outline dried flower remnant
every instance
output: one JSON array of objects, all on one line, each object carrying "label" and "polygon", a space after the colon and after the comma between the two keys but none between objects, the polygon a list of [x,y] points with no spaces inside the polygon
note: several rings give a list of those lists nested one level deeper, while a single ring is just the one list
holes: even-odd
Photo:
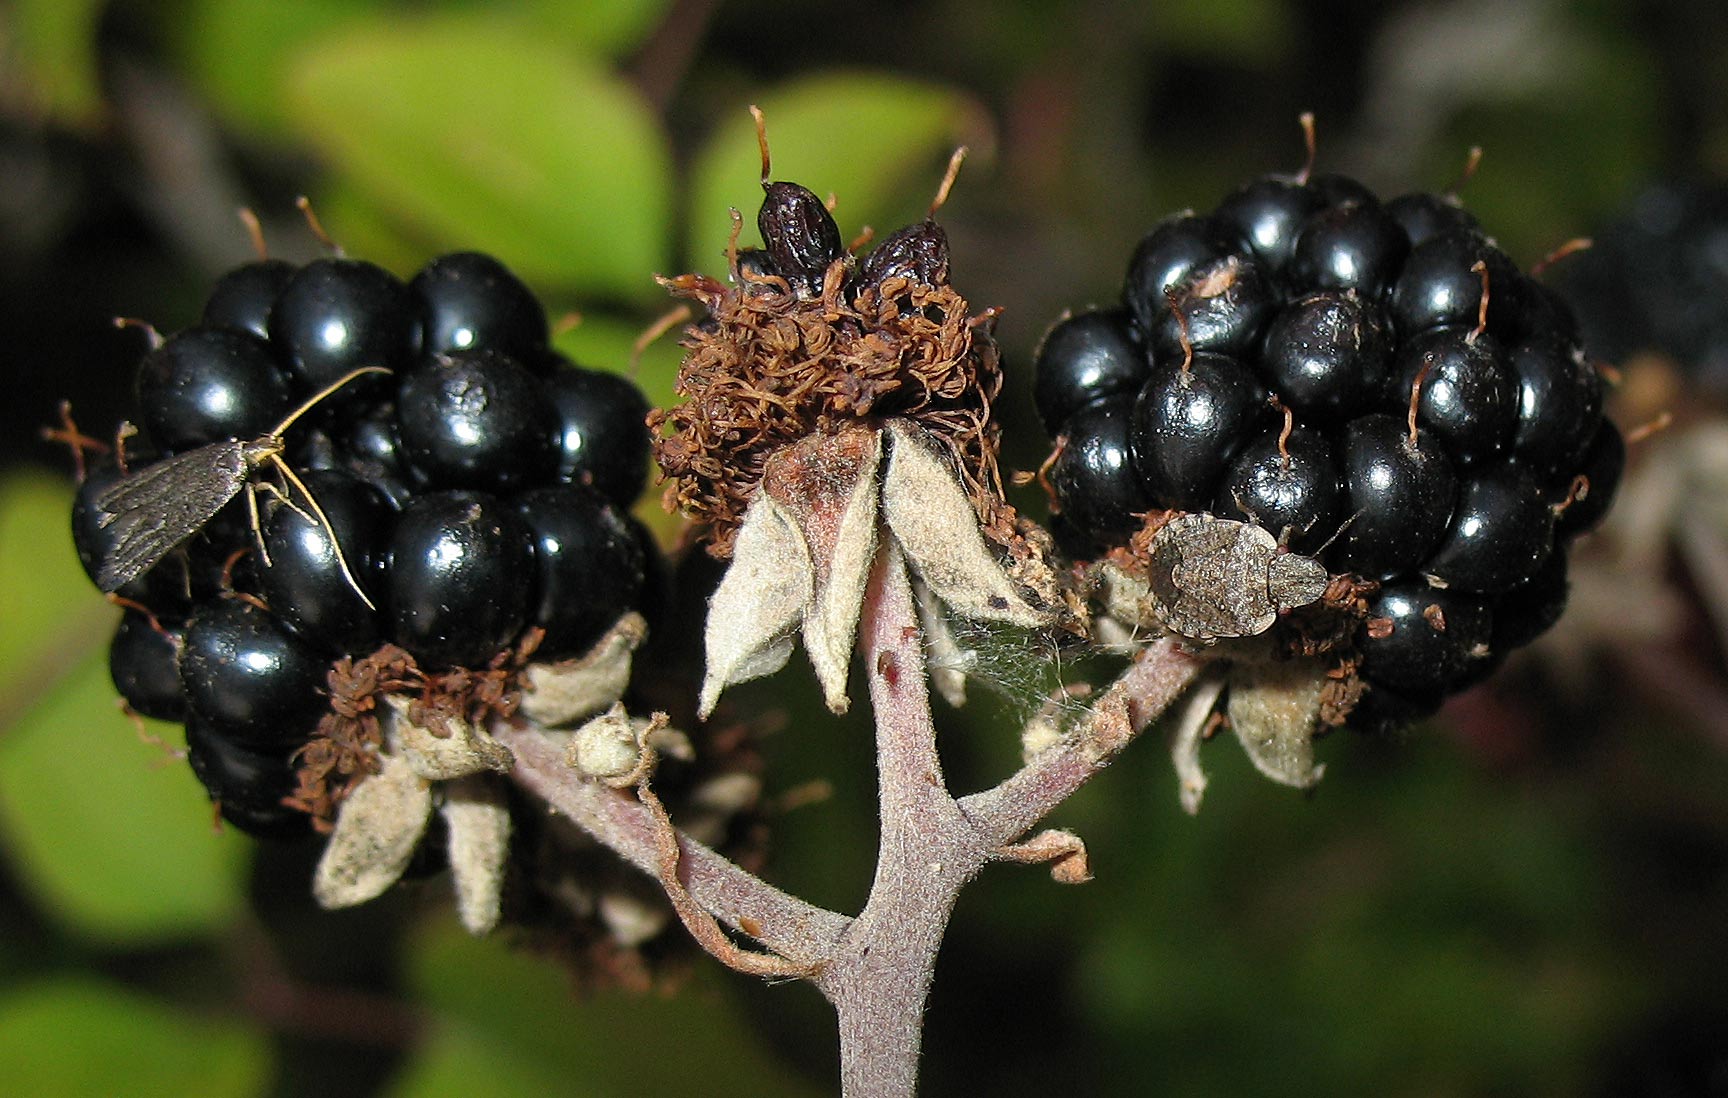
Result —
[{"label": "dried flower remnant", "polygon": [[628,681],[632,654],[644,635],[641,618],[629,612],[582,657],[551,664],[529,662],[533,638],[486,670],[425,674],[404,651],[388,645],[364,661],[340,661],[331,674],[332,708],[302,756],[296,806],[312,810],[331,834],[314,875],[313,896],[326,908],[349,907],[378,897],[402,876],[437,810],[449,833],[447,853],[461,921],[471,933],[485,934],[499,923],[511,831],[507,799],[499,777],[514,767],[515,755],[489,733],[491,724],[509,718],[524,701],[551,724],[574,722],[615,704]]},{"label": "dried flower remnant", "polygon": [[656,455],[668,483],[666,500],[707,527],[710,553],[732,562],[711,603],[706,629],[707,671],[698,711],[706,717],[726,686],[772,673],[786,664],[799,631],[832,711],[848,708],[847,682],[867,577],[886,533],[890,533],[931,598],[966,616],[1033,627],[1051,620],[1045,606],[1063,605],[1055,577],[1044,561],[1045,539],[1003,500],[992,405],[1003,381],[988,310],[976,315],[948,281],[948,241],[932,217],[945,199],[965,150],[957,151],[926,219],[890,234],[860,261],[831,247],[830,217],[806,188],[771,182],[763,138],[763,250],[730,251],[731,282],[691,274],[664,281],[673,294],[700,302],[709,315],[687,330],[677,387],[685,402],[652,415]]},{"label": "dried flower remnant", "polygon": [[[667,479],[667,501],[709,528],[709,552],[726,559],[773,452],[811,434],[838,434],[853,425],[873,426],[893,416],[911,419],[930,434],[958,472],[980,519],[997,543],[1011,547],[1020,537],[1013,511],[1003,501],[997,454],[1000,429],[990,411],[1003,379],[989,309],[973,315],[966,300],[947,280],[947,240],[933,219],[890,235],[853,273],[844,254],[830,260],[815,294],[792,292],[809,271],[781,272],[782,253],[815,254],[821,249],[795,248],[777,239],[787,224],[806,225],[806,218],[761,218],[767,253],[751,252],[746,265],[732,249],[729,283],[693,273],[662,281],[673,295],[701,303],[708,316],[687,330],[676,389],[684,402],[652,414],[655,456]],[[959,151],[932,211],[933,215],[962,159]],[[785,197],[769,190],[764,208]]]}]

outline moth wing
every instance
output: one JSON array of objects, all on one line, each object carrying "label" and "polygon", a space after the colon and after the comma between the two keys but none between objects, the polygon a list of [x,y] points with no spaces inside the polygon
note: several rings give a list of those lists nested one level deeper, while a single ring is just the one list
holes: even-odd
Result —
[{"label": "moth wing", "polygon": [[244,443],[234,440],[212,444],[159,461],[122,478],[94,501],[103,514],[98,525],[114,528],[114,547],[98,571],[97,584],[104,592],[112,592],[150,569],[205,524],[240,491],[250,471]]}]

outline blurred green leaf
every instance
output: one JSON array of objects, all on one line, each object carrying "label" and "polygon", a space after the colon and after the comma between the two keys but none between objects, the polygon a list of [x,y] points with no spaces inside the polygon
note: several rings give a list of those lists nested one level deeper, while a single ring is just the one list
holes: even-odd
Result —
[{"label": "blurred green leaf", "polygon": [[300,0],[286,5],[275,0],[185,0],[180,17],[162,21],[172,35],[181,64],[215,108],[231,123],[267,140],[281,140],[290,128],[282,91],[295,59],[337,36],[343,28],[381,7],[377,0]]},{"label": "blurred green leaf", "polygon": [[648,274],[664,268],[669,249],[671,166],[667,142],[651,112],[629,86],[595,64],[519,27],[475,17],[445,17],[368,24],[300,58],[287,95],[296,125],[358,189],[431,239],[499,254],[525,279],[596,295],[642,300],[658,293]]},{"label": "blurred green leaf", "polygon": [[[769,1098],[820,1094],[771,1057],[735,1012],[715,1004],[716,990],[697,979],[675,996],[634,994],[616,990],[592,991],[578,998],[568,975],[546,960],[510,950],[495,939],[474,939],[443,919],[427,926],[414,946],[411,980],[423,1002],[450,1028],[433,1044],[436,1071],[412,1072],[407,1079],[427,1089],[394,1091],[393,1098],[419,1098],[456,1092],[459,1069],[484,1073],[490,1063],[512,1064],[510,1078],[545,1078],[559,1081],[559,1093],[628,1098],[649,1094],[700,1094],[707,1098]],[[546,1093],[543,1086],[513,1093]]]},{"label": "blurred green leaf", "polygon": [[571,3],[567,0],[519,0],[516,10],[564,36],[570,45],[584,48],[600,55],[619,55],[637,46],[662,20],[671,6],[670,0],[585,0],[581,3]]},{"label": "blurred green leaf", "polygon": [[[103,653],[90,653],[56,681],[20,720],[0,732],[0,836],[15,858],[18,873],[47,909],[81,934],[110,941],[149,942],[203,932],[226,923],[240,905],[247,841],[234,833],[212,834],[211,809],[187,766],[139,739],[129,721],[118,712]],[[177,729],[154,723],[150,729],[165,740],[178,740]]]},{"label": "blurred green leaf", "polygon": [[71,978],[18,991],[0,1000],[0,1079],[7,1094],[72,1098],[153,1098],[243,1098],[262,1093],[269,1066],[268,1044],[262,1036],[222,1018],[189,1015],[134,993],[83,979]]},{"label": "blurred green leaf", "polygon": [[[976,101],[958,90],[884,74],[839,74],[813,77],[767,91],[756,101],[765,114],[773,158],[772,178],[799,182],[823,198],[834,193],[843,238],[850,239],[867,223],[883,234],[917,217],[936,191],[948,155],[959,142],[971,146],[974,172],[989,158],[992,136],[987,115]],[[728,208],[740,209],[747,223],[740,242],[755,244],[754,216],[762,200],[759,156],[753,121],[742,102],[726,116],[694,164],[688,221],[692,240],[691,265],[699,271],[722,271],[729,230]]]},{"label": "blurred green leaf", "polygon": [[97,645],[111,627],[112,610],[103,603],[77,561],[70,535],[71,486],[67,481],[39,473],[22,473],[0,481],[0,620],[6,624],[0,631],[0,724],[6,714],[19,712],[68,662]]},{"label": "blurred green leaf", "polygon": [[17,0],[12,6],[10,19],[0,24],[0,33],[9,29],[11,34],[0,36],[0,64],[16,64],[24,79],[21,83],[35,95],[37,109],[61,123],[90,127],[99,120],[103,107],[97,64],[96,33],[103,5],[99,0]]},{"label": "blurred green leaf", "polygon": [[522,1095],[584,1095],[596,1093],[580,1082],[558,1074],[554,1065],[522,1056],[517,1049],[491,1041],[486,1033],[460,1024],[439,1024],[421,1044],[417,1054],[384,1094],[385,1098],[517,1098]]}]

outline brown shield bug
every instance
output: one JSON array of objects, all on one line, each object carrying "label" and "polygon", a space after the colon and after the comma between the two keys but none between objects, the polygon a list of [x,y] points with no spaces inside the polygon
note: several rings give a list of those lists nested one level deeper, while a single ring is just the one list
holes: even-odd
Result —
[{"label": "brown shield bug", "polygon": [[1196,640],[1254,636],[1272,627],[1279,612],[1312,603],[1324,595],[1329,579],[1326,569],[1315,559],[1287,551],[1263,526],[1192,512],[1169,521],[1156,532],[1149,547],[1149,588],[1153,613],[1171,632]]}]

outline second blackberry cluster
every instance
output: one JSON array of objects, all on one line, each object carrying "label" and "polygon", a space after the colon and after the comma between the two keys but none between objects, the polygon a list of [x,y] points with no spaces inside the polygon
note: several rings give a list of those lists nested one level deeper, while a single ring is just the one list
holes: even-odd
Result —
[{"label": "second blackberry cluster", "polygon": [[[164,458],[280,434],[290,479],[268,463],[251,472],[251,484],[169,555],[113,592],[127,607],[109,651],[114,684],[138,714],[185,724],[189,762],[227,821],[257,834],[304,835],[310,817],[289,804],[301,753],[332,703],[326,687],[333,666],[395,644],[428,673],[489,668],[538,629],[537,660],[579,655],[644,595],[653,541],[626,511],[645,485],[647,446],[645,398],[624,378],[575,367],[551,349],[544,309],[527,288],[497,260],[471,251],[437,257],[407,282],[364,260],[328,257],[299,266],[268,258],[239,267],[217,281],[198,324],[156,341],[136,372],[137,428],[79,487],[72,514],[73,541],[94,582],[116,555],[117,516],[99,504],[113,485]],[[309,407],[312,396],[366,366],[390,371],[357,375]],[[247,493],[258,488],[259,512],[255,530]]]},{"label": "second blackberry cluster", "polygon": [[1326,174],[1312,178],[1268,176],[1243,186],[1209,213],[1182,213],[1157,224],[1132,253],[1120,305],[1070,315],[1050,330],[1036,356],[1037,411],[1058,446],[1049,470],[1060,536],[1083,558],[1126,543],[1149,512],[1204,512],[1257,523],[1329,570],[1377,583],[1353,642],[1370,691],[1363,712],[1417,715],[1486,674],[1503,656],[1553,625],[1566,601],[1566,543],[1601,519],[1625,462],[1623,436],[1602,414],[1603,382],[1582,349],[1575,317],[1551,289],[1520,271],[1453,196],[1412,192],[1384,202],[1352,178]]}]

